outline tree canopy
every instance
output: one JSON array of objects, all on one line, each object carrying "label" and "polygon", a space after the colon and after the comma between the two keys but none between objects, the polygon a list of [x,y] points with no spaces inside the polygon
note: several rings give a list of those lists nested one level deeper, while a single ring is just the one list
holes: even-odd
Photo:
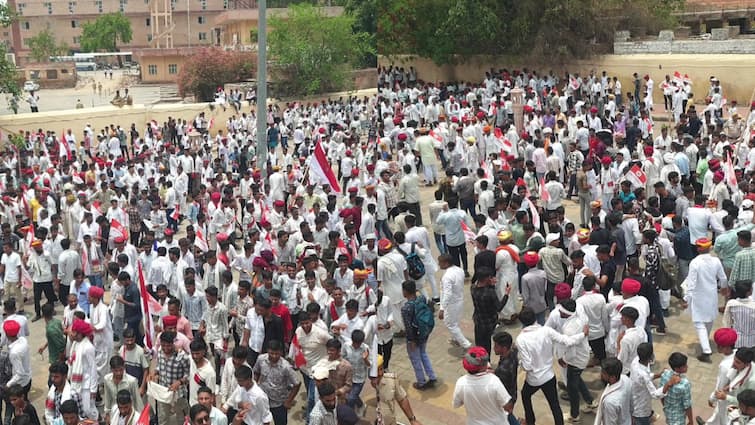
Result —
[{"label": "tree canopy", "polygon": [[122,12],[105,14],[99,17],[94,21],[82,24],[82,32],[80,42],[81,50],[87,52],[103,51],[112,52],[116,52],[118,43],[129,43],[132,39],[132,30],[130,22]]},{"label": "tree canopy", "polygon": [[[7,49],[5,45],[0,42],[0,93],[7,93],[13,96],[20,94],[21,90],[19,83],[18,75],[15,64],[6,58]],[[0,4],[0,26],[5,28],[9,26],[16,16],[14,11],[8,7],[7,2]]]},{"label": "tree canopy", "polygon": [[47,28],[36,35],[30,38],[28,44],[31,51],[30,56],[32,59],[38,62],[44,62],[49,61],[50,56],[65,55],[69,49],[64,43],[58,44],[53,33]]},{"label": "tree canopy", "polygon": [[177,80],[180,95],[185,96],[191,94],[195,96],[197,101],[212,101],[217,88],[227,83],[239,82],[253,77],[256,66],[256,55],[248,52],[227,51],[217,48],[205,48],[187,58],[179,72]]},{"label": "tree canopy", "polygon": [[377,50],[380,55],[389,56],[407,54],[431,58],[436,64],[446,64],[464,60],[468,55],[510,55],[561,60],[584,57],[594,52],[596,44],[610,44],[615,30],[643,28],[651,32],[675,26],[676,21],[672,14],[683,7],[685,0],[436,0],[387,0],[378,3],[377,23],[378,27]]},{"label": "tree canopy", "polygon": [[327,17],[322,9],[308,4],[299,4],[290,6],[286,17],[269,17],[269,24],[272,29],[269,35],[269,43],[270,61],[274,64],[272,72],[281,83],[279,88],[283,94],[296,95],[308,95],[334,90],[342,90],[349,87],[348,72],[359,65],[364,56],[375,52],[370,43],[370,34],[362,31],[355,31],[355,17],[349,14],[333,17]]}]

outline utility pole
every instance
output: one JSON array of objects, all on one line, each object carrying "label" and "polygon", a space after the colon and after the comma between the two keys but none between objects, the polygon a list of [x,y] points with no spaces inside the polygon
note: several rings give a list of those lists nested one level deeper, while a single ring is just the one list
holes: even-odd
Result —
[{"label": "utility pole", "polygon": [[187,12],[187,40],[188,46],[190,49],[191,45],[191,28],[190,7],[190,0],[186,0]]},{"label": "utility pole", "polygon": [[266,77],[266,0],[258,0],[258,45],[257,49],[258,55],[257,88],[257,165],[261,170],[261,175],[264,182],[267,178],[267,163],[268,149],[266,133],[267,125],[266,118],[267,89]]}]

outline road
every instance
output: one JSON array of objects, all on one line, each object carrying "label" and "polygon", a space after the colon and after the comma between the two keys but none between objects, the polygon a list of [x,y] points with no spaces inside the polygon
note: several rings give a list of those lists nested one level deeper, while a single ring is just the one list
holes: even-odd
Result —
[{"label": "road", "polygon": [[[144,85],[136,84],[135,74],[129,74],[121,70],[114,70],[112,79],[104,76],[104,71],[89,71],[77,72],[79,82],[75,88],[55,89],[41,89],[34,93],[39,96],[39,111],[55,111],[73,109],[80,99],[85,108],[97,106],[109,105],[117,89],[123,94],[123,89],[128,88],[135,104],[149,104],[160,99],[160,85]],[[29,104],[25,101],[27,94],[23,94],[20,103],[19,113],[30,112]],[[6,100],[0,107],[0,115],[9,115],[13,112],[8,108],[7,95]],[[102,91],[94,91],[94,83],[102,85]]]}]

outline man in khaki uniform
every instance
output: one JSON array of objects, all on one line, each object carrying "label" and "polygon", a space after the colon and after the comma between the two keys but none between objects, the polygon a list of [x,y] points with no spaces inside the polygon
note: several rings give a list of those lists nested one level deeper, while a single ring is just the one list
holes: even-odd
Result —
[{"label": "man in khaki uniform", "polygon": [[377,376],[370,378],[373,386],[376,390],[378,403],[377,410],[377,423],[385,425],[397,425],[396,410],[397,403],[409,421],[409,425],[421,425],[414,415],[405,390],[400,385],[398,377],[393,373],[385,373],[383,367],[383,355],[377,355]]}]

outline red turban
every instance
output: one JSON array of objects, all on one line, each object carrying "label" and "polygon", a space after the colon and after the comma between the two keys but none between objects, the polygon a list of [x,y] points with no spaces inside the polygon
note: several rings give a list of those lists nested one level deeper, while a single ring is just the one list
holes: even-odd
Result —
[{"label": "red turban", "polygon": [[215,202],[219,201],[221,199],[221,195],[220,192],[212,192],[210,196],[211,200]]},{"label": "red turban", "polygon": [[255,267],[268,268],[269,266],[268,262],[264,259],[261,257],[255,257],[253,261],[253,266]]},{"label": "red turban", "polygon": [[601,163],[605,165],[610,165],[612,161],[611,157],[609,156],[605,156],[601,159]]},{"label": "red turban", "polygon": [[75,319],[71,327],[72,331],[79,333],[85,336],[89,336],[92,332],[92,328],[90,324],[80,319]]},{"label": "red turban", "polygon": [[653,146],[652,146],[649,145],[644,147],[644,152],[645,156],[650,156],[653,154],[654,150]]},{"label": "red turban", "polygon": [[118,243],[118,244],[127,242],[126,241],[126,238],[122,236],[121,236],[114,238],[114,243]]},{"label": "red turban", "polygon": [[714,339],[715,343],[719,346],[730,347],[734,347],[737,339],[737,334],[735,330],[731,328],[721,328],[716,330],[714,334]]},{"label": "red turban", "polygon": [[176,316],[169,315],[163,317],[163,323],[165,327],[173,327],[177,325],[178,321],[178,317]]},{"label": "red turban", "polygon": [[88,295],[91,297],[98,298],[102,298],[104,294],[104,289],[101,288],[96,286],[90,286],[89,290],[88,291]]},{"label": "red turban", "polygon": [[3,330],[7,337],[15,337],[19,334],[20,330],[20,324],[17,322],[13,320],[6,320],[3,324]]},{"label": "red turban", "polygon": [[401,141],[406,141],[407,139],[407,135],[405,133],[401,133],[396,137]]},{"label": "red turban", "polygon": [[381,250],[386,251],[391,249],[392,245],[391,241],[385,238],[379,240],[378,245],[378,249]]},{"label": "red turban", "polygon": [[463,359],[463,368],[470,373],[475,374],[483,371],[487,369],[489,360],[489,356],[487,351],[485,348],[478,346],[472,346],[467,352]]},{"label": "red turban", "polygon": [[560,301],[568,299],[571,297],[571,287],[566,283],[563,282],[556,285],[554,291],[556,298]]},{"label": "red turban", "polygon": [[627,278],[622,281],[621,290],[623,294],[631,294],[633,295],[639,293],[641,287],[641,283],[634,279]]},{"label": "red turban", "polygon": [[539,256],[537,252],[533,251],[529,251],[524,254],[523,259],[524,263],[529,267],[533,267],[536,266],[539,261]]},{"label": "red turban", "polygon": [[273,206],[276,207],[283,207],[285,206],[285,202],[282,200],[277,200],[273,202]]}]

